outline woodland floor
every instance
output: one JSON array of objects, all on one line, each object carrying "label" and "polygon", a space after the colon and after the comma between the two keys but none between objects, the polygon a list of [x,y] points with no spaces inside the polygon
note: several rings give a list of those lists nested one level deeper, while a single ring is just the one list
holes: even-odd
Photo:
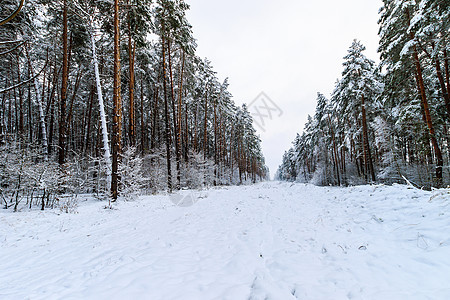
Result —
[{"label": "woodland floor", "polygon": [[311,185],[267,182],[251,186],[227,187],[201,191],[184,191],[177,197],[164,195],[146,196],[134,201],[120,201],[111,209],[105,209],[105,202],[93,200],[79,201],[77,213],[63,213],[58,210],[12,212],[8,210],[0,210],[0,299],[11,299],[268,299],[450,299],[450,196],[447,189],[428,192],[405,186],[316,187]]}]

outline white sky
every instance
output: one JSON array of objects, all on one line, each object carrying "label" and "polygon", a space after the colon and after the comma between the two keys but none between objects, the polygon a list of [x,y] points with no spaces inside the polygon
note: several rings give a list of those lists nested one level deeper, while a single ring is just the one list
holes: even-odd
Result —
[{"label": "white sky", "polygon": [[378,62],[377,48],[378,44],[378,10],[382,4],[381,0],[281,0],[277,1],[261,0],[186,0],[191,7],[187,17],[193,28],[194,36],[198,41],[197,55],[210,59],[220,81],[229,76],[230,90],[237,105],[251,102],[263,91],[283,111],[283,115],[266,121],[265,132],[258,130],[262,140],[263,151],[272,176],[281,162],[284,151],[288,150],[296,134],[302,132],[308,114],[314,115],[317,91],[329,97],[342,71],[342,59],[354,38],[359,39],[366,47],[366,56]]}]

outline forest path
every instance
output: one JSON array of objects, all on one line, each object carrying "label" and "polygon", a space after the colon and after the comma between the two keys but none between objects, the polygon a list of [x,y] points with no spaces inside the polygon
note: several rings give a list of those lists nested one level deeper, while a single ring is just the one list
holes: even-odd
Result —
[{"label": "forest path", "polygon": [[273,182],[267,182],[251,186],[227,187],[201,191],[183,191],[181,195],[194,200],[182,206],[175,205],[167,195],[148,196],[132,202],[119,202],[114,210],[104,209],[105,203],[94,201],[81,202],[77,214],[59,214],[55,211],[0,212],[0,299],[277,299],[450,299],[450,221],[448,215],[448,195],[444,193],[430,201],[432,193],[401,186],[367,186],[344,188]]}]

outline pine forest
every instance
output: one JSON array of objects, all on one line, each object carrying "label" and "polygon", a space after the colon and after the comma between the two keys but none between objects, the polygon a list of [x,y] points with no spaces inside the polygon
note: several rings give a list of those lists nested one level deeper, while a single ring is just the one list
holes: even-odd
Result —
[{"label": "pine forest", "polygon": [[450,0],[280,0],[0,0],[0,300],[32,299],[167,300],[330,300],[353,299],[382,300],[450,300]]},{"label": "pine forest", "polygon": [[1,197],[4,207],[16,209],[21,205],[45,207],[53,206],[59,195],[67,194],[94,193],[100,197],[111,199],[146,192],[168,191],[206,186],[225,185],[260,181],[268,176],[260,143],[246,105],[236,106],[228,89],[227,80],[220,82],[209,60],[196,56],[196,42],[186,15],[189,5],[181,0],[130,0],[118,1],[64,0],[55,1],[41,0],[2,0],[0,12],[0,154]]},{"label": "pine forest", "polygon": [[396,1],[384,0],[379,12],[379,47],[380,63],[376,64],[364,54],[365,46],[355,39],[350,46],[342,64],[342,77],[337,80],[331,98],[318,93],[315,115],[309,117],[302,134],[297,134],[292,146],[285,154],[276,175],[280,180],[311,182],[320,185],[351,185],[369,183],[407,183],[421,188],[442,187],[450,185],[450,171],[449,167],[450,151],[450,75],[449,71],[450,33],[450,12],[448,0]]}]

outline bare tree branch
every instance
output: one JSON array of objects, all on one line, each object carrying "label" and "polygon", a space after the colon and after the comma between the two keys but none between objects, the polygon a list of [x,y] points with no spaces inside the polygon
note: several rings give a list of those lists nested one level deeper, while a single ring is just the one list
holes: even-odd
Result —
[{"label": "bare tree branch", "polygon": [[0,94],[4,93],[19,87],[28,83],[32,81],[39,76],[42,71],[46,68],[47,64],[47,61],[46,64],[44,66],[37,74],[30,78],[26,80],[14,85],[1,90],[0,89]]},{"label": "bare tree branch", "polygon": [[17,15],[21,10],[24,4],[24,0],[21,0],[21,1],[17,9],[9,16],[2,20],[0,20],[0,26],[5,24],[7,23],[17,16]]},{"label": "bare tree branch", "polygon": [[5,55],[11,52],[12,52],[24,44],[27,41],[23,41],[19,44],[18,44],[12,48],[6,51],[0,53],[0,56]]}]

